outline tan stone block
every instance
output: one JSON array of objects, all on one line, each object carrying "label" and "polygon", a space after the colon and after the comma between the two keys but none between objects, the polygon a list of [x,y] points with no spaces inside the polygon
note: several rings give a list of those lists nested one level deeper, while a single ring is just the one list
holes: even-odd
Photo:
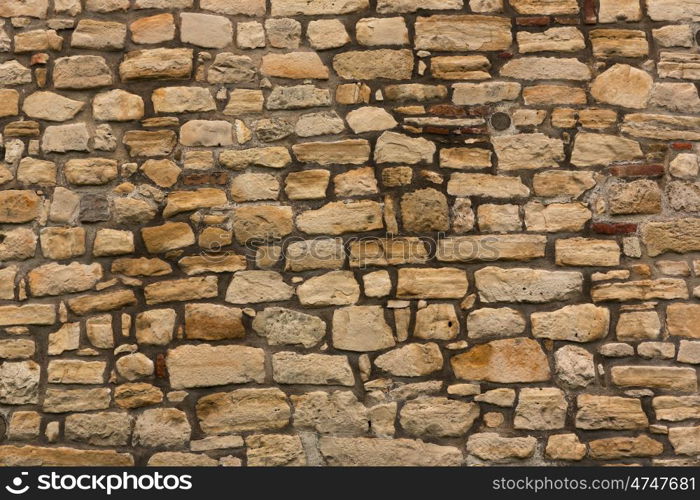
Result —
[{"label": "tan stone block", "polygon": [[146,79],[180,79],[190,77],[193,65],[193,49],[180,48],[172,49],[164,48],[152,49],[128,52],[125,56],[119,67],[120,76],[123,81]]},{"label": "tan stone block", "polygon": [[530,457],[534,454],[537,441],[535,437],[531,436],[510,438],[501,436],[496,433],[484,432],[478,432],[470,436],[467,442],[467,453],[480,459],[496,463],[508,463],[514,460],[523,459]]},{"label": "tan stone block", "polygon": [[41,230],[40,235],[40,241],[42,253],[45,257],[50,259],[61,260],[83,255],[86,251],[85,240],[85,230],[81,227],[72,228],[70,227],[49,227]]},{"label": "tan stone block", "polygon": [[282,466],[307,466],[307,460],[300,436],[261,434],[257,434],[246,437],[246,451],[247,465],[252,467],[271,466],[277,467]]},{"label": "tan stone block", "polygon": [[196,411],[202,431],[206,434],[223,434],[237,432],[275,430],[285,427],[289,422],[291,415],[291,409],[283,392],[276,388],[251,389],[245,388],[226,393],[216,393],[204,396],[197,401]]},{"label": "tan stone block", "polygon": [[103,185],[115,179],[118,175],[117,162],[114,160],[106,158],[93,158],[77,159],[69,159],[65,164],[63,169],[66,180],[71,184],[80,185]]},{"label": "tan stone block", "polygon": [[48,364],[48,382],[53,383],[76,384],[100,384],[104,383],[104,375],[106,367],[106,362],[102,361],[59,360],[51,360]]},{"label": "tan stone block", "polygon": [[54,63],[53,76],[55,89],[87,89],[108,86],[113,83],[113,77],[112,72],[103,57],[89,55],[58,58]]},{"label": "tan stone block", "polygon": [[587,101],[586,92],[582,89],[575,87],[560,85],[538,85],[526,87],[523,91],[523,97],[525,104],[533,106],[542,106],[559,104],[560,105],[585,105]]},{"label": "tan stone block", "polygon": [[402,427],[408,434],[419,437],[426,438],[456,437],[463,436],[467,433],[479,415],[480,411],[477,404],[460,401],[443,397],[427,397],[407,401],[401,409],[399,419]]},{"label": "tan stone block", "polygon": [[611,368],[611,379],[613,384],[622,387],[648,387],[660,389],[674,390],[684,392],[693,392],[697,390],[697,374],[694,368],[685,368],[654,366],[620,366],[618,365]]},{"label": "tan stone block", "polygon": [[688,299],[688,293],[687,286],[684,280],[669,278],[662,278],[654,280],[646,280],[630,281],[622,283],[607,283],[596,285],[591,289],[591,297],[594,302],[607,301],[643,300],[656,299]]},{"label": "tan stone block", "polygon": [[641,435],[634,437],[613,437],[594,440],[589,442],[589,457],[595,460],[607,460],[631,457],[650,457],[659,455],[663,453],[664,447],[662,443],[645,435]]},{"label": "tan stone block", "polygon": [[666,309],[666,330],[670,335],[693,338],[700,338],[700,305],[696,304],[674,303],[668,305]]},{"label": "tan stone block", "polygon": [[436,257],[440,262],[460,262],[481,261],[514,260],[527,261],[545,256],[546,237],[538,235],[485,235],[483,236],[464,236],[445,238],[437,242]]},{"label": "tan stone block", "polygon": [[577,397],[577,403],[578,411],[576,415],[576,428],[589,430],[602,429],[622,430],[645,429],[649,423],[646,415],[642,409],[640,399],[582,394]]},{"label": "tan stone block", "polygon": [[326,458],[328,465],[337,466],[453,466],[462,465],[463,459],[461,451],[457,448],[449,446],[441,446],[419,440],[336,437],[321,437],[319,447],[322,455]]},{"label": "tan stone block", "polygon": [[479,380],[502,383],[527,382],[537,382],[549,380],[551,375],[546,356],[539,345],[535,340],[523,338],[497,340],[478,345],[463,353],[452,357],[450,361],[453,371],[458,378],[465,380]]},{"label": "tan stone block", "polygon": [[438,344],[432,343],[420,344],[414,343],[403,346],[387,352],[379,356],[375,360],[375,365],[380,369],[394,376],[409,377],[424,376],[441,370],[443,366],[443,358]]},{"label": "tan stone block", "polygon": [[501,68],[500,75],[506,77],[527,80],[562,80],[585,81],[590,80],[591,76],[591,71],[587,65],[575,58],[566,58],[544,57],[529,56],[510,60]]},{"label": "tan stone block", "polygon": [[401,268],[398,273],[397,298],[432,298],[436,299],[443,298],[461,298],[468,292],[468,285],[466,275],[461,269],[444,267],[446,268]]},{"label": "tan stone block", "polygon": [[0,447],[0,463],[9,466],[34,466],[38,465],[54,467],[59,466],[112,466],[117,467],[134,466],[134,460],[130,453],[121,453],[111,450],[85,450],[63,447],[53,447],[5,445]]},{"label": "tan stone block", "polygon": [[307,210],[296,217],[296,224],[299,230],[308,234],[323,234],[338,235],[350,232],[358,232],[369,231],[383,228],[382,208],[379,203],[369,200],[361,200],[348,203],[338,202],[329,203],[316,210]]},{"label": "tan stone block", "polygon": [[355,51],[349,51],[338,54],[333,58],[333,67],[335,71],[341,78],[346,79],[368,80],[380,78],[394,80],[410,80],[414,65],[414,59],[412,51],[406,50],[377,49],[379,50]]},{"label": "tan stone block", "polygon": [[334,310],[333,319],[333,344],[336,349],[360,352],[365,352],[379,350],[394,346],[395,342],[391,328],[386,322],[384,315],[384,309],[380,306],[349,306]]},{"label": "tan stone block", "polygon": [[160,403],[163,399],[163,395],[160,389],[148,383],[129,383],[123,384],[116,387],[114,395],[114,401],[118,406],[123,408],[132,409]]},{"label": "tan stone block", "polygon": [[336,175],[333,180],[334,182],[334,191],[336,195],[340,197],[361,196],[372,195],[378,193],[377,181],[374,168],[370,167],[351,169],[344,173]]},{"label": "tan stone block", "polygon": [[345,45],[351,41],[344,24],[339,19],[320,19],[310,21],[307,27],[306,35],[312,48],[318,50],[322,50],[341,47]]},{"label": "tan stone block", "polygon": [[590,31],[589,36],[592,45],[594,57],[604,58],[613,57],[624,57],[633,58],[646,56],[649,52],[649,47],[645,32],[638,30],[610,29],[595,29]]},{"label": "tan stone block", "polygon": [[530,192],[529,188],[523,184],[519,177],[482,174],[452,173],[447,186],[447,193],[454,196],[481,196],[489,198],[523,198],[528,196]]},{"label": "tan stone block", "polygon": [[189,224],[181,222],[169,222],[162,225],[143,228],[141,230],[141,234],[147,249],[151,253],[163,253],[175,249],[186,247],[195,243],[195,239],[194,234]]},{"label": "tan stone block", "polygon": [[492,78],[489,71],[491,65],[489,61],[485,56],[479,55],[471,55],[467,56],[440,56],[432,57],[430,63],[431,73],[435,78],[451,80],[484,80]]},{"label": "tan stone block", "polygon": [[164,13],[138,19],[132,22],[129,26],[132,42],[139,44],[155,44],[170,41],[174,39],[176,30],[173,15],[168,13]]},{"label": "tan stone block", "polygon": [[289,351],[284,351],[272,354],[272,364],[273,378],[276,383],[283,384],[324,385],[332,385],[353,386],[356,381],[346,356],[318,354],[308,354],[304,355]]},{"label": "tan stone block", "polygon": [[504,101],[511,101],[515,100],[519,97],[521,89],[521,84],[514,82],[485,82],[483,83],[457,83],[452,85],[454,91],[452,101],[458,105],[471,105],[497,103]]},{"label": "tan stone block", "polygon": [[658,396],[653,398],[652,403],[655,413],[657,419],[662,420],[675,422],[680,421],[699,418],[700,412],[700,397],[696,396]]},{"label": "tan stone block", "polygon": [[591,219],[592,215],[586,204],[580,202],[568,203],[552,203],[548,205],[544,205],[539,202],[530,202],[525,207],[525,222],[526,226],[529,231],[540,231],[552,233],[557,232],[573,232],[582,231],[586,223]]},{"label": "tan stone block", "polygon": [[578,461],[584,458],[587,452],[586,445],[581,443],[575,434],[558,434],[549,436],[545,451],[547,457],[556,460],[563,460]]},{"label": "tan stone block", "polygon": [[536,32],[520,31],[516,33],[517,41],[520,53],[527,53],[551,51],[562,52],[575,52],[585,48],[585,40],[578,28],[572,27],[556,27],[548,29],[543,32]]},{"label": "tan stone block", "polygon": [[450,51],[489,51],[506,50],[511,44],[512,40],[510,20],[500,17],[476,15],[434,15],[427,17],[418,17],[415,24],[415,45],[416,49]]},{"label": "tan stone block", "polygon": [[474,273],[475,283],[482,301],[487,303],[498,302],[518,302],[543,303],[558,300],[564,300],[581,292],[583,280],[582,274],[575,272],[551,271],[523,268],[502,268],[490,266],[480,269]]},{"label": "tan stone block", "polygon": [[571,238],[567,239],[557,239],[555,243],[555,260],[557,265],[568,266],[615,266],[619,265],[620,259],[620,250],[618,244],[613,240],[601,240],[581,238]]},{"label": "tan stone block", "polygon": [[150,305],[173,301],[186,301],[199,299],[216,297],[218,294],[218,278],[215,276],[207,276],[205,277],[196,277],[156,282],[144,287],[144,294],[146,299],[146,303]]},{"label": "tan stone block", "polygon": [[610,319],[610,312],[607,308],[595,306],[591,304],[583,304],[579,305],[570,305],[551,312],[535,312],[531,314],[532,332],[535,338],[547,338],[553,340],[564,340],[578,342],[588,342],[601,339],[608,334]]},{"label": "tan stone block", "polygon": [[369,46],[398,45],[404,45],[409,43],[408,31],[403,17],[391,17],[389,18],[366,18],[360,19],[355,25],[357,42],[362,45]]},{"label": "tan stone block", "polygon": [[649,222],[643,224],[641,231],[642,239],[647,249],[649,256],[654,257],[669,251],[680,253],[685,253],[700,250],[700,219],[692,218],[685,218],[667,221]]},{"label": "tan stone block", "polygon": [[65,389],[47,388],[43,403],[43,411],[46,413],[58,413],[77,412],[106,409],[110,406],[111,396],[111,390],[107,388],[75,389]]},{"label": "tan stone block", "polygon": [[515,410],[513,425],[515,429],[544,430],[560,429],[565,426],[568,404],[564,396],[564,392],[557,388],[523,388],[520,392],[517,406]]},{"label": "tan stone block", "polygon": [[263,56],[260,70],[263,75],[282,78],[301,79],[327,79],[329,75],[328,69],[323,63],[317,53],[313,52],[299,52],[301,51],[282,54],[268,54]]},{"label": "tan stone block", "polygon": [[292,146],[292,149],[297,160],[304,163],[316,163],[320,165],[343,164],[362,164],[368,161],[370,149],[368,141],[364,139],[347,139],[347,140],[331,142],[313,142],[299,143]]}]

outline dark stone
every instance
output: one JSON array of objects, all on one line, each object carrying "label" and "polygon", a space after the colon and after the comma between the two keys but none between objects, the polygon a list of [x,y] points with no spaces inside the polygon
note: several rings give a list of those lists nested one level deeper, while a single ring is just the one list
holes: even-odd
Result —
[{"label": "dark stone", "polygon": [[655,177],[664,175],[665,171],[664,165],[660,164],[629,164],[627,165],[617,165],[610,168],[610,173],[615,176],[620,177]]},{"label": "dark stone", "polygon": [[547,16],[542,16],[538,17],[516,17],[516,24],[519,26],[547,26],[550,22],[550,18]]},{"label": "dark stone", "polygon": [[505,130],[509,128],[511,124],[511,120],[510,116],[506,113],[502,112],[497,112],[492,115],[490,121],[493,128],[499,131]]},{"label": "dark stone", "polygon": [[188,185],[205,185],[210,184],[225,185],[228,180],[228,175],[224,172],[217,172],[213,173],[197,173],[185,175],[183,178],[183,184]]},{"label": "dark stone", "polygon": [[109,220],[109,204],[105,195],[101,194],[85,194],[81,196],[80,207],[80,212],[79,217],[81,222],[99,222]]},{"label": "dark stone", "polygon": [[165,357],[162,353],[158,353],[156,357],[155,370],[156,377],[162,379],[167,377],[167,367]]},{"label": "dark stone", "polygon": [[254,123],[255,132],[259,140],[266,142],[271,142],[280,140],[287,137],[292,134],[293,128],[290,123],[281,119],[273,118],[271,119],[263,119]]},{"label": "dark stone", "polygon": [[584,0],[583,12],[584,14],[584,20],[586,24],[597,24],[597,16],[596,11],[595,0]]}]

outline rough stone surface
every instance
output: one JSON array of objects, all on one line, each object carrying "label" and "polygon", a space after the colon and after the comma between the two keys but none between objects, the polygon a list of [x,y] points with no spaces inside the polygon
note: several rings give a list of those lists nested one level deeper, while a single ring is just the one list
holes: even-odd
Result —
[{"label": "rough stone surface", "polygon": [[0,0],[0,465],[146,466],[697,465],[700,446],[697,370],[700,365],[700,113],[699,0]]}]

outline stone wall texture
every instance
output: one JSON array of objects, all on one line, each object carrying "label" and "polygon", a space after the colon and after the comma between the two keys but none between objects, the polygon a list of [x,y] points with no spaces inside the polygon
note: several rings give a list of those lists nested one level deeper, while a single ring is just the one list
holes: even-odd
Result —
[{"label": "stone wall texture", "polygon": [[608,464],[697,465],[700,452],[700,318],[699,45],[700,2],[672,0],[0,0],[0,465],[603,465]]}]

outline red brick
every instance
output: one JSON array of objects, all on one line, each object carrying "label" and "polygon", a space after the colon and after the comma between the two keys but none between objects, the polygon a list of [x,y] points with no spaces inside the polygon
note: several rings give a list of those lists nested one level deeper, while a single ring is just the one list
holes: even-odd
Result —
[{"label": "red brick", "polygon": [[155,372],[157,378],[167,378],[167,370],[165,356],[161,353],[156,355]]},{"label": "red brick", "polygon": [[671,144],[672,149],[677,150],[683,150],[687,151],[688,150],[692,150],[693,145],[691,144],[693,143],[683,142],[675,142]]},{"label": "red brick", "polygon": [[633,233],[637,231],[637,224],[633,223],[625,223],[603,222],[596,222],[592,224],[591,228],[594,233],[609,235],[624,234],[628,234]]}]

